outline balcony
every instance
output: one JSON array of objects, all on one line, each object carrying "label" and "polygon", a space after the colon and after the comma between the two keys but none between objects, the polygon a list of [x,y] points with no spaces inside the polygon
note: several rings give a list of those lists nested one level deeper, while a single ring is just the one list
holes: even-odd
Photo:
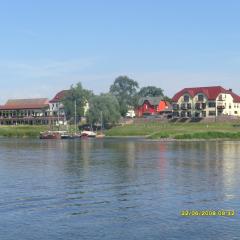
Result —
[{"label": "balcony", "polygon": [[182,112],[181,112],[180,116],[183,118],[187,117],[186,116],[186,112],[184,111]]},{"label": "balcony", "polygon": [[172,105],[173,109],[174,110],[179,110],[179,105],[178,104],[174,104]]},{"label": "balcony", "polygon": [[202,110],[206,108],[206,103],[196,103],[195,105],[195,109],[200,110]]},{"label": "balcony", "polygon": [[217,100],[220,101],[225,101],[226,99],[227,98],[223,95],[220,95]]},{"label": "balcony", "polygon": [[217,106],[218,109],[225,109],[225,104],[221,103],[218,103]]},{"label": "balcony", "polygon": [[181,109],[183,110],[187,110],[187,104],[183,103],[182,105],[181,103]]}]

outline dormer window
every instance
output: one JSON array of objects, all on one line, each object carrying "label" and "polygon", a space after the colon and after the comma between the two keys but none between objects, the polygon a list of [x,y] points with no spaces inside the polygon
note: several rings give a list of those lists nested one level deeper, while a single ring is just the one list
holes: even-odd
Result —
[{"label": "dormer window", "polygon": [[204,98],[202,94],[199,94],[198,97],[198,101],[203,101],[204,99]]},{"label": "dormer window", "polygon": [[184,95],[184,102],[189,102],[189,96],[188,95]]}]

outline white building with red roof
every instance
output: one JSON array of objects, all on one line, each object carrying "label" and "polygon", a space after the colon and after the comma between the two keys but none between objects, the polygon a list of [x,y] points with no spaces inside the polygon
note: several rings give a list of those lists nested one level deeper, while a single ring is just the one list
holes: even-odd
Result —
[{"label": "white building with red roof", "polygon": [[[49,114],[50,116],[59,117],[59,116],[65,119],[65,120],[64,122],[60,123],[61,124],[66,123],[66,120],[65,118],[66,116],[65,112],[64,107],[63,101],[66,96],[70,91],[71,90],[63,90],[59,92],[54,96],[54,98],[49,101]],[[87,102],[84,108],[84,117],[86,113],[89,108],[89,106],[88,102]],[[73,104],[74,106],[74,101]]]},{"label": "white building with red roof", "polygon": [[[6,125],[27,124],[32,124],[30,125],[39,124],[43,124],[56,125],[67,124],[66,120],[63,102],[64,98],[69,92],[71,90],[62,90],[55,95],[54,98],[49,101],[47,98],[20,99],[11,99],[7,101],[4,105],[0,105],[0,125]],[[88,109],[88,102],[85,107],[85,114]]]},{"label": "white building with red roof", "polygon": [[48,124],[49,120],[54,120],[48,118],[49,113],[48,108],[49,110],[49,103],[47,98],[35,98],[33,99],[12,99],[8,100],[5,104],[0,106],[0,123],[1,125],[6,124]]},{"label": "white building with red roof", "polygon": [[69,93],[69,90],[63,90],[59,92],[49,101],[49,111],[51,116],[60,116],[65,117],[64,107],[63,102],[64,97]]},{"label": "white building with red roof", "polygon": [[230,89],[227,90],[220,86],[213,86],[209,87],[205,87],[185,88],[175,94],[173,98],[172,97],[173,103],[173,116],[178,117],[212,117],[225,115],[236,116],[240,116],[240,96],[236,94]]}]

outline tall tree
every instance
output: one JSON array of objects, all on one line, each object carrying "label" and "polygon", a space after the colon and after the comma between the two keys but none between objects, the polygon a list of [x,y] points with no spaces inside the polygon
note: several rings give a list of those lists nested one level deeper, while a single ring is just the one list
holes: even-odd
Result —
[{"label": "tall tree", "polygon": [[81,83],[80,82],[75,85],[76,86],[72,85],[70,89],[66,95],[63,100],[64,109],[66,114],[67,119],[71,119],[71,118],[75,117],[75,102],[76,104],[76,115],[78,120],[80,116],[81,117],[84,116],[85,109],[89,99],[92,94],[92,92],[83,88]]},{"label": "tall tree", "polygon": [[149,86],[145,87],[142,87],[138,93],[138,96],[141,97],[151,97],[162,96],[162,97],[164,96],[163,91],[162,89],[154,86]]},{"label": "tall tree", "polygon": [[120,118],[121,117],[120,113],[119,109],[120,110],[118,101],[115,96],[114,96],[110,94],[102,94],[100,95],[91,97],[90,101],[89,102],[89,109],[87,113],[87,118],[89,123],[92,124],[100,123],[102,117],[102,124],[106,126],[106,124],[116,124]]},{"label": "tall tree", "polygon": [[173,101],[172,98],[168,97],[169,96],[164,96],[163,99],[164,100],[170,103],[174,102]]},{"label": "tall tree", "polygon": [[120,112],[122,116],[125,116],[127,112],[129,107],[135,106],[135,105],[137,90],[139,87],[139,86],[138,82],[126,76],[120,76],[116,78],[114,82],[110,87],[110,93],[114,95],[117,99],[119,103],[120,108]]}]

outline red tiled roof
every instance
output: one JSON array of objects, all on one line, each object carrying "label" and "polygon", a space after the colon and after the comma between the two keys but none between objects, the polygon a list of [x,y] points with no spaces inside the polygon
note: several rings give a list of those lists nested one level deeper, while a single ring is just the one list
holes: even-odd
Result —
[{"label": "red tiled roof", "polygon": [[47,107],[48,107],[48,103],[49,103],[47,98],[39,98],[35,99],[12,99],[7,101],[5,105],[0,106],[0,110],[12,110],[29,109],[41,109]]},{"label": "red tiled roof", "polygon": [[240,96],[236,94],[230,90],[226,90],[226,93],[231,94],[232,98],[233,96],[233,101],[236,102],[240,103]]},{"label": "red tiled roof", "polygon": [[59,92],[58,92],[53,99],[48,102],[53,103],[58,102],[62,100],[63,100],[63,99],[69,91],[70,90],[63,90]]},{"label": "red tiled roof", "polygon": [[173,99],[172,97],[173,102],[177,102],[179,98],[183,95],[187,93],[188,94],[192,97],[193,97],[199,93],[202,93],[206,95],[209,100],[215,100],[220,93],[232,94],[231,95],[233,98],[234,103],[235,102],[240,102],[240,96],[239,96],[231,91],[232,90],[227,90],[220,86],[212,86],[210,87],[203,87],[189,88],[185,88],[180,91],[174,95]]}]

